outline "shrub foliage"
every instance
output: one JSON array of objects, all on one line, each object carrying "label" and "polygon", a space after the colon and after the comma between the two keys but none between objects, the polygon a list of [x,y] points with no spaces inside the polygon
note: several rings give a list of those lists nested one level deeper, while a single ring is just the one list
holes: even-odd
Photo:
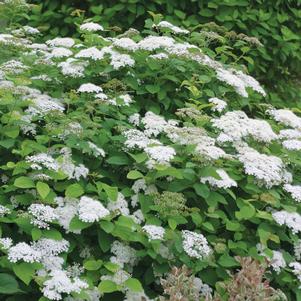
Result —
[{"label": "shrub foliage", "polygon": [[[217,33],[227,40],[226,46],[219,40],[214,40],[211,44],[212,48],[229,57],[227,53],[235,40],[235,32],[258,38],[266,46],[250,52],[251,58],[244,62],[248,64],[254,76],[268,87],[270,102],[281,104],[281,102],[299,107],[298,102],[300,95],[301,55],[299,50],[301,46],[301,4],[300,0],[279,0],[271,2],[260,0],[243,0],[183,1],[163,0],[149,1],[145,0],[99,1],[94,0],[82,1],[68,1],[48,0],[42,1],[30,1],[38,5],[34,9],[35,14],[31,17],[30,21],[33,26],[40,26],[52,36],[58,35],[62,36],[74,34],[76,27],[75,23],[81,23],[83,19],[88,17],[109,27],[115,26],[115,30],[125,30],[131,27],[143,29],[145,20],[150,17],[148,12],[161,13],[167,21],[193,29],[205,27],[201,24],[209,23],[205,30]],[[216,26],[212,22],[221,26]]]},{"label": "shrub foliage", "polygon": [[[301,216],[300,155],[301,119],[297,113],[281,107],[276,108],[264,102],[265,92],[258,82],[239,64],[228,65],[206,46],[206,37],[197,32],[193,33],[165,22],[159,22],[156,18],[142,32],[132,29],[116,36],[98,24],[89,22],[80,25],[78,38],[54,38],[38,44],[39,32],[31,27],[12,28],[0,36],[0,75],[1,159],[0,220],[1,224],[0,291],[4,300],[128,300],[168,300],[178,289],[186,300],[230,300],[233,292],[242,291],[241,301],[249,283],[256,283],[254,295],[275,300],[300,300],[301,264]],[[244,282],[239,280],[248,268],[256,275],[257,265],[259,278],[249,276]],[[182,275],[185,282],[179,284],[176,275]],[[252,256],[256,261],[242,258]],[[242,271],[236,273],[242,262]]]}]

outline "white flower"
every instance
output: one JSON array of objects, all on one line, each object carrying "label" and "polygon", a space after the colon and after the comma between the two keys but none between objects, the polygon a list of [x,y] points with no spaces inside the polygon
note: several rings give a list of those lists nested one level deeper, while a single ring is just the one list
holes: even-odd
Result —
[{"label": "white flower", "polygon": [[299,232],[301,232],[301,215],[295,212],[288,212],[284,210],[280,211],[272,212],[272,215],[275,221],[280,225],[285,225],[291,229],[293,234],[295,234]]},{"label": "white flower", "polygon": [[157,25],[153,25],[160,28],[166,28],[170,29],[173,33],[178,34],[188,34],[189,32],[189,31],[176,26],[166,21],[160,21]]},{"label": "white flower", "polygon": [[296,139],[301,138],[301,131],[294,129],[282,129],[284,130],[280,130],[279,134],[279,138],[282,139]]},{"label": "white flower", "polygon": [[91,48],[84,49],[79,51],[75,56],[77,58],[90,58],[94,60],[99,60],[103,59],[105,53],[99,50],[95,47],[89,47]]},{"label": "white flower", "polygon": [[[288,265],[292,268],[293,268],[292,272],[293,272],[295,276],[297,276],[298,281],[301,283],[301,264],[298,262],[292,262]],[[301,288],[301,285],[298,287]]]},{"label": "white flower", "polygon": [[129,55],[125,54],[121,54],[115,51],[111,53],[111,62],[110,64],[112,65],[113,69],[118,70],[122,67],[130,66],[128,67],[130,67],[134,66],[135,62]]},{"label": "white flower", "polygon": [[100,25],[96,23],[92,22],[88,22],[86,23],[85,23],[80,26],[80,30],[85,31],[91,32],[102,31],[105,29]]},{"label": "white flower", "polygon": [[136,252],[136,250],[123,243],[116,240],[116,241],[113,242],[111,248],[111,252],[115,255],[114,260],[115,263],[119,264],[122,269],[126,263],[133,267],[137,259]]},{"label": "white flower", "polygon": [[42,256],[41,252],[24,242],[20,242],[14,246],[9,249],[8,254],[8,260],[11,262],[15,263],[20,260],[22,260],[25,262],[31,263],[36,262],[40,262]]},{"label": "white flower", "polygon": [[218,175],[219,175],[221,179],[217,179],[211,176],[207,177],[203,177],[200,179],[201,183],[205,183],[207,182],[212,186],[214,187],[226,189],[232,187],[236,187],[237,185],[236,181],[229,177],[225,170],[221,169],[217,169],[216,171]]},{"label": "white flower", "polygon": [[61,253],[69,251],[68,250],[70,245],[68,241],[63,239],[61,240],[57,240],[45,238],[43,238],[33,242],[32,241],[31,245],[33,249],[40,252],[42,257],[47,257],[56,256]]},{"label": "white flower", "polygon": [[93,143],[89,141],[88,142],[89,148],[91,149],[94,156],[97,157],[105,157],[105,152],[104,150]]},{"label": "white flower", "polygon": [[267,113],[271,115],[277,122],[284,124],[284,125],[289,126],[295,129],[301,129],[301,118],[299,117],[291,111],[287,109],[281,109],[277,110],[275,109],[271,109],[273,110],[268,110]]},{"label": "white flower", "polygon": [[210,300],[212,297],[212,293],[213,291],[211,287],[210,289],[210,286],[203,282],[200,278],[196,277],[194,277],[194,285],[196,289],[200,292],[201,296],[202,296]]},{"label": "white flower", "polygon": [[13,242],[11,238],[0,238],[0,248],[1,248],[5,250],[7,250],[12,246]]},{"label": "white flower", "polygon": [[225,82],[231,86],[233,86],[237,93],[244,97],[248,97],[248,92],[247,94],[246,88],[250,87],[251,88],[264,96],[267,94],[265,92],[260,85],[254,78],[239,71],[233,70],[235,69],[227,70],[222,68],[218,68],[216,69],[217,77],[218,79],[224,82]]},{"label": "white flower", "polygon": [[214,98],[210,98],[208,101],[213,104],[215,105],[212,107],[212,111],[216,111],[221,112],[227,107],[227,102],[225,102],[225,101],[215,97]]},{"label": "white flower", "polygon": [[65,62],[62,62],[57,66],[61,68],[61,71],[63,75],[68,76],[75,78],[82,77],[84,76],[85,67],[87,66],[87,62],[83,62],[72,58],[68,58]]},{"label": "white flower", "polygon": [[128,121],[132,124],[136,126],[139,126],[140,122],[140,115],[139,113],[136,113],[132,114],[130,117],[129,115]]},{"label": "white flower", "polygon": [[77,90],[77,92],[82,93],[97,93],[102,92],[102,88],[91,83],[85,83],[87,84],[82,84]]},{"label": "white flower", "polygon": [[297,239],[299,240],[295,242],[294,245],[294,254],[297,260],[301,260],[301,239]]},{"label": "white flower", "polygon": [[270,143],[273,140],[279,138],[273,131],[269,123],[263,120],[253,119],[249,118],[243,111],[232,111],[227,113],[219,118],[213,119],[211,120],[214,127],[220,129],[223,133],[216,139],[221,142],[225,142],[229,141],[231,142],[240,140],[249,136],[253,137],[257,141]]},{"label": "white flower", "polygon": [[61,300],[62,298],[62,294],[80,293],[81,289],[83,289],[88,288],[88,284],[85,282],[76,277],[77,278],[72,278],[68,277],[66,271],[60,270],[57,269],[50,272],[50,276],[51,278],[47,280],[43,283],[43,287],[42,291],[45,297],[46,297],[51,300]]},{"label": "white flower", "polygon": [[264,185],[269,188],[275,185],[287,182],[291,180],[285,168],[284,164],[280,158],[275,156],[270,156],[263,154],[261,154],[254,149],[247,147],[243,147],[237,151],[241,152],[238,156],[239,161],[243,163],[246,174],[254,176],[258,181]]},{"label": "white flower", "polygon": [[92,223],[96,221],[98,221],[103,218],[110,214],[109,210],[106,209],[100,202],[88,197],[84,196],[82,196],[79,203],[78,208],[79,219],[85,222]]},{"label": "white flower", "polygon": [[150,166],[154,165],[152,164],[157,164],[168,165],[171,160],[173,159],[176,154],[176,152],[173,147],[168,146],[164,146],[158,145],[160,146],[150,146],[145,148],[144,150],[150,158],[151,159]]},{"label": "white flower", "polygon": [[45,153],[41,153],[39,154],[26,157],[26,162],[31,163],[31,168],[37,170],[41,170],[43,167],[51,170],[58,171],[60,167],[57,161],[49,155]]},{"label": "white flower", "polygon": [[142,40],[138,43],[138,47],[141,49],[151,51],[160,48],[167,48],[173,46],[174,42],[175,42],[173,38],[164,36],[148,36]]},{"label": "white flower", "polygon": [[278,274],[282,271],[280,270],[286,267],[286,263],[282,254],[280,251],[273,251],[273,255],[271,260],[270,263],[270,264],[273,269]]},{"label": "white flower", "polygon": [[166,122],[164,118],[160,116],[153,113],[153,112],[150,111],[145,114],[145,115],[141,120],[145,128],[145,129],[144,133],[149,137],[153,135],[153,136],[157,136],[162,132],[163,132],[168,123]]},{"label": "white flower", "polygon": [[10,209],[2,205],[0,205],[0,217],[4,217],[3,216],[10,213],[12,211]]},{"label": "white flower", "polygon": [[164,238],[165,233],[165,229],[163,227],[154,225],[146,225],[141,228],[148,234],[149,240],[163,240]]},{"label": "white flower", "polygon": [[150,55],[149,56],[150,58],[159,60],[168,59],[168,55],[165,53],[161,52],[161,53]]},{"label": "white flower", "polygon": [[187,230],[183,230],[182,232],[183,242],[183,247],[188,256],[199,259],[204,259],[210,255],[211,251],[211,250],[205,237],[201,234],[193,232]]},{"label": "white flower", "polygon": [[127,148],[132,149],[137,148],[142,149],[146,148],[149,143],[149,138],[142,132],[138,130],[134,129],[131,129],[126,131],[122,134],[128,139],[124,143]]},{"label": "white flower", "polygon": [[289,150],[301,150],[301,141],[296,139],[292,139],[290,140],[286,140],[282,142],[283,147]]},{"label": "white flower", "polygon": [[34,217],[31,219],[31,223],[36,226],[40,228],[44,228],[49,229],[49,224],[47,223],[50,223],[56,220],[58,216],[56,215],[55,210],[55,209],[48,205],[38,204],[31,204],[28,208],[28,212]]},{"label": "white flower", "polygon": [[130,51],[136,51],[138,48],[138,46],[136,42],[129,38],[125,37],[124,38],[114,39],[113,44],[113,46],[124,49]]},{"label": "white flower", "polygon": [[116,201],[110,200],[107,206],[108,210],[125,216],[129,216],[130,212],[128,208],[128,203],[122,193],[118,193],[118,196]]},{"label": "white flower", "polygon": [[76,215],[78,211],[78,200],[74,199],[58,197],[56,197],[55,200],[59,207],[55,208],[55,213],[57,216],[58,223],[68,232],[70,231],[69,229],[69,225],[74,216],[76,216]]},{"label": "white flower", "polygon": [[50,55],[52,57],[57,58],[68,57],[72,55],[73,53],[72,51],[63,47],[57,47],[53,49]]},{"label": "white flower", "polygon": [[301,202],[301,186],[299,185],[297,185],[285,184],[283,187],[285,191],[289,192],[294,200],[297,202]]},{"label": "white flower", "polygon": [[52,47],[62,47],[71,48],[75,43],[73,39],[71,38],[57,38],[50,40],[46,41],[46,44]]}]

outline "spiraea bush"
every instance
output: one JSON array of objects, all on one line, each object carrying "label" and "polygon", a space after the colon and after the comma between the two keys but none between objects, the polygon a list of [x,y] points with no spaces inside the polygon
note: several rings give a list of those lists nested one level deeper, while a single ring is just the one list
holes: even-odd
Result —
[{"label": "spiraea bush", "polygon": [[[133,29],[115,36],[100,24],[89,22],[79,25],[79,38],[57,37],[40,44],[38,29],[27,26],[9,29],[0,35],[0,118],[1,122],[0,159],[1,182],[0,197],[1,230],[0,285],[1,300],[59,300],[72,301],[87,300],[142,301],[166,299],[173,296],[191,301],[212,299],[231,300],[231,293],[244,288],[253,281],[267,300],[300,300],[301,259],[301,187],[300,182],[301,116],[283,107],[273,107],[265,102],[265,91],[243,66],[236,64],[229,66],[215,59],[215,53],[206,48],[200,36],[166,22],[155,22],[140,32]],[[265,266],[259,271],[260,279],[236,280],[247,270],[241,259],[236,259],[250,257]],[[251,271],[256,274],[256,267],[249,258]],[[178,275],[184,280],[179,283]]]}]

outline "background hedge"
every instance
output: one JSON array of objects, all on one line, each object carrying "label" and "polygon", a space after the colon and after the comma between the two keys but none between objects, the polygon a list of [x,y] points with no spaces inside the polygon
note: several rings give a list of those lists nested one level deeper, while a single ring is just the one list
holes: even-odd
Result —
[{"label": "background hedge", "polygon": [[[208,22],[214,22],[230,30],[259,38],[264,46],[252,53],[252,59],[256,62],[250,61],[248,63],[253,75],[268,88],[270,101],[279,105],[284,101],[287,106],[296,106],[301,108],[297,101],[300,96],[301,54],[299,50],[301,46],[301,0],[280,0],[276,1],[254,0],[218,0],[206,1],[202,0],[194,1],[154,0],[156,1],[140,0],[99,1],[95,0],[80,1],[52,0],[41,1],[35,0],[31,3],[36,4],[30,21],[31,25],[41,27],[48,32],[47,38],[59,35],[63,36],[75,34],[76,24],[81,22],[84,18],[92,17],[94,21],[100,22],[107,27],[108,25],[117,26],[124,30],[130,27],[142,29],[145,21],[149,16],[149,11],[163,14],[165,19],[177,25],[183,25],[191,29]],[[120,30],[115,26],[116,31]]]}]

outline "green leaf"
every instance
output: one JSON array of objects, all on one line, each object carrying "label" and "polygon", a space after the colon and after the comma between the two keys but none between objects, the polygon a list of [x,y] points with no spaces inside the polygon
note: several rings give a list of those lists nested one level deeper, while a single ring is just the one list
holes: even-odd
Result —
[{"label": "green leaf", "polygon": [[0,294],[12,294],[17,293],[22,291],[19,289],[19,285],[17,281],[12,275],[4,273],[0,273]]},{"label": "green leaf", "polygon": [[16,126],[5,126],[2,130],[3,133],[8,137],[13,138],[17,138],[19,134],[19,128]]},{"label": "green leaf", "polygon": [[250,219],[251,218],[255,215],[256,211],[254,207],[251,205],[245,205],[240,208],[240,211],[236,211],[235,214],[236,218],[240,220],[246,219]]},{"label": "green leaf", "polygon": [[202,197],[206,199],[208,196],[209,198],[210,193],[210,189],[204,184],[200,183],[197,183],[193,185],[193,187],[197,194]]},{"label": "green leaf", "polygon": [[33,180],[30,178],[28,177],[22,176],[18,178],[14,181],[14,186],[18,187],[19,188],[31,188],[35,187]]},{"label": "green leaf", "polygon": [[102,260],[89,260],[84,263],[84,268],[87,270],[92,271],[99,270],[99,269],[102,265],[103,264]]},{"label": "green leaf", "polygon": [[101,281],[98,287],[98,290],[102,293],[111,293],[117,291],[118,291],[118,287],[117,284],[112,281],[108,280],[105,280]]},{"label": "green leaf", "polygon": [[107,184],[103,183],[101,183],[101,185],[107,195],[110,200],[115,201],[117,200],[118,196],[118,189],[117,187],[113,187]]},{"label": "green leaf", "polygon": [[137,179],[142,178],[144,177],[142,173],[136,170],[132,170],[127,174],[127,178],[129,179],[133,179],[133,180]]},{"label": "green leaf", "polygon": [[158,93],[160,90],[160,86],[158,85],[146,85],[145,87],[148,92],[152,94]]},{"label": "green leaf", "polygon": [[124,284],[131,290],[134,292],[139,292],[143,291],[143,288],[139,280],[135,278],[130,278],[126,280]]},{"label": "green leaf", "polygon": [[38,192],[42,198],[43,199],[45,199],[49,193],[50,192],[50,188],[49,188],[48,184],[42,182],[39,182],[36,184],[36,188]]},{"label": "green leaf", "polygon": [[107,159],[107,161],[109,164],[116,165],[128,165],[130,162],[129,158],[125,155],[120,155],[116,156],[113,156]]},{"label": "green leaf", "polygon": [[87,223],[80,220],[79,219],[76,215],[71,221],[69,225],[70,230],[81,230],[89,227],[90,225],[91,227],[91,223]]},{"label": "green leaf", "polygon": [[76,198],[84,194],[84,191],[81,185],[77,183],[70,185],[66,188],[65,194],[67,197]]},{"label": "green leaf", "polygon": [[232,257],[227,254],[224,254],[219,258],[218,263],[222,266],[228,268],[232,267],[239,266],[238,262]]},{"label": "green leaf", "polygon": [[168,223],[171,229],[174,230],[176,229],[177,225],[177,221],[175,219],[169,218],[168,221]]},{"label": "green leaf", "polygon": [[104,264],[105,268],[110,271],[114,273],[118,271],[120,268],[121,267],[117,264],[110,262],[108,262]]},{"label": "green leaf", "polygon": [[13,270],[16,275],[27,285],[29,285],[30,282],[35,274],[35,269],[32,263],[24,263],[17,264],[13,266]]}]

